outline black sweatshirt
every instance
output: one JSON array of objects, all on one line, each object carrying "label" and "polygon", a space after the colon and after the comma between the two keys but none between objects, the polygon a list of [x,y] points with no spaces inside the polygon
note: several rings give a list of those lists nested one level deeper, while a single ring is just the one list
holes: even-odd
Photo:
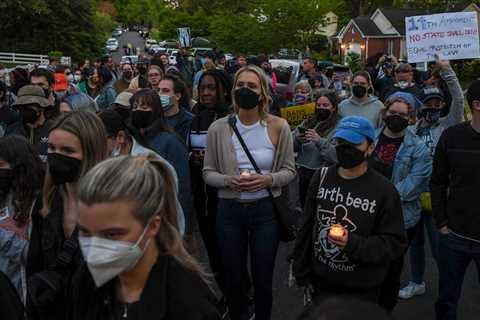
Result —
[{"label": "black sweatshirt", "polygon": [[[343,289],[367,289],[377,287],[383,282],[390,262],[404,253],[406,246],[406,239],[400,198],[395,188],[389,181],[371,168],[363,175],[357,178],[347,180],[339,176],[336,167],[330,167],[323,184],[319,189],[320,177],[320,169],[315,173],[309,188],[306,200],[303,225],[297,238],[294,255],[294,271],[298,284],[303,286],[309,283],[320,286],[324,284],[327,288],[333,286]],[[340,224],[349,231],[347,246],[342,250],[329,242],[327,238],[329,227],[334,224]]]},{"label": "black sweatshirt", "polygon": [[472,128],[470,122],[465,122],[452,127],[444,131],[437,145],[434,158],[431,182],[431,193],[433,214],[438,228],[447,226],[458,235],[480,241],[480,209],[478,199],[480,188],[480,134]]}]

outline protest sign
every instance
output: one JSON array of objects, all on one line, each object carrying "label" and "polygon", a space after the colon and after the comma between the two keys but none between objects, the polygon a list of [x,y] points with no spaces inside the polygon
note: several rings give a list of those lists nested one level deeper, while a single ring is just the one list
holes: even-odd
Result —
[{"label": "protest sign", "polygon": [[188,48],[191,47],[191,43],[190,28],[186,27],[182,27],[184,28],[177,28],[180,47],[184,48]]},{"label": "protest sign", "polygon": [[308,116],[315,112],[315,104],[313,103],[303,105],[281,108],[281,114],[282,118],[286,119],[292,129],[296,128],[303,121],[308,118]]},{"label": "protest sign", "polygon": [[458,12],[456,13],[445,13],[430,15],[407,17],[405,18],[406,34],[406,44],[409,63],[425,62],[435,60],[436,54],[441,59],[446,60],[479,58],[480,54],[477,13],[475,12]]}]

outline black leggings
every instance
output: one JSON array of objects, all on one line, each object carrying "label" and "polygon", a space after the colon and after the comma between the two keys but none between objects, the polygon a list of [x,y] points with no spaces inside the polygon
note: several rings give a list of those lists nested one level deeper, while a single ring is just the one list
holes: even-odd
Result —
[{"label": "black leggings", "polygon": [[416,233],[417,228],[419,224],[406,230],[408,244],[407,248],[404,253],[399,257],[391,262],[385,278],[380,288],[379,305],[383,308],[388,312],[391,313],[398,302],[398,295],[400,287],[400,279],[404,263],[404,257]]}]

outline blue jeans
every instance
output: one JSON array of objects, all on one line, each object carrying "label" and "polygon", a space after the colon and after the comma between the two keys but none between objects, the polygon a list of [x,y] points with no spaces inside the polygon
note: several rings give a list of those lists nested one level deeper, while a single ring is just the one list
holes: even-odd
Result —
[{"label": "blue jeans", "polygon": [[435,306],[437,320],[452,320],[456,319],[457,307],[458,302],[461,295],[461,291],[465,273],[467,268],[472,261],[476,262],[477,268],[480,268],[480,243],[461,238],[451,233],[447,235],[440,235],[438,264],[439,270],[439,296]]},{"label": "blue jeans", "polygon": [[422,212],[422,217],[419,224],[418,223],[416,232],[410,247],[410,258],[412,282],[417,284],[421,284],[424,282],[425,264],[425,229],[426,229],[432,253],[433,257],[436,262],[438,261],[438,250],[439,232],[434,222],[432,212]]},{"label": "blue jeans", "polygon": [[245,293],[245,285],[248,281],[247,255],[250,250],[251,269],[255,296],[255,320],[270,320],[273,296],[272,294],[273,276],[276,255],[279,243],[279,232],[272,202],[270,198],[265,198],[252,203],[247,204],[228,199],[219,199],[218,212],[216,228],[218,242],[226,277],[226,296],[231,320],[246,320],[248,315],[249,300]]}]

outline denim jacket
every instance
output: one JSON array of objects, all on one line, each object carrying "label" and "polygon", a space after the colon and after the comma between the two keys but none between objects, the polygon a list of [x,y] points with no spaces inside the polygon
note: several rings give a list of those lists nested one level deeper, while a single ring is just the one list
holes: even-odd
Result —
[{"label": "denim jacket", "polygon": [[[421,218],[421,201],[420,197],[423,192],[427,190],[432,168],[432,159],[429,150],[425,144],[413,131],[411,127],[408,127],[404,139],[397,153],[394,163],[391,181],[395,186],[401,198],[405,227],[407,229],[415,226]],[[375,143],[378,143],[379,138],[385,127],[377,129]]]}]

